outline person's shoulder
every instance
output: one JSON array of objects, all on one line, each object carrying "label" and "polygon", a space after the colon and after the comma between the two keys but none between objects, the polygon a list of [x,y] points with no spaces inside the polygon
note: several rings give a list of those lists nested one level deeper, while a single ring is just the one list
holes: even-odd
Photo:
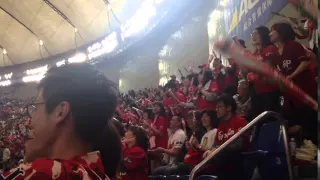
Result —
[{"label": "person's shoulder", "polygon": [[178,129],[175,133],[176,136],[186,136],[184,131],[182,129]]},{"label": "person's shoulder", "polygon": [[214,128],[209,131],[208,132],[208,133],[210,136],[216,133],[217,132],[217,128]]},{"label": "person's shoulder", "polygon": [[131,150],[133,152],[141,153],[145,153],[144,149],[139,146],[133,146]]},{"label": "person's shoulder", "polygon": [[242,116],[236,115],[233,116],[231,121],[235,123],[245,123],[246,125],[246,121]]},{"label": "person's shoulder", "polygon": [[56,160],[48,159],[38,159],[36,160],[35,160],[30,163],[23,163],[21,164],[16,168],[4,173],[3,176],[4,177],[8,179],[17,179],[17,180],[35,177],[35,178],[44,179],[56,179],[60,177],[63,172],[62,163]]},{"label": "person's shoulder", "polygon": [[264,52],[271,52],[269,51],[274,52],[278,51],[278,49],[275,45],[271,44],[272,45],[269,45],[264,48]]},{"label": "person's shoulder", "polygon": [[302,47],[303,49],[303,46],[298,42],[294,40],[289,40],[291,41],[287,41],[285,44],[285,47],[289,48],[300,47],[298,48]]}]

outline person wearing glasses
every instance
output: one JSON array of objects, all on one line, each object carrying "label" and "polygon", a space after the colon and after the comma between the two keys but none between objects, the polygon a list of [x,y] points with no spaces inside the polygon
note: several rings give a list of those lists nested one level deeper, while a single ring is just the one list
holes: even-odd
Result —
[{"label": "person wearing glasses", "polygon": [[[243,171],[242,167],[241,152],[246,151],[249,146],[249,137],[246,133],[238,138],[216,156],[213,161],[208,172],[213,174],[219,177],[219,179],[225,180],[234,179],[242,179]],[[213,147],[210,151],[206,151],[203,156],[205,158],[215,149],[223,144],[244,127],[248,124],[246,123],[245,119],[237,115],[236,112],[237,105],[235,101],[232,96],[226,94],[222,94],[217,100],[217,104],[216,109],[218,119],[219,117],[220,123],[218,126]]]},{"label": "person wearing glasses", "polygon": [[29,134],[25,144],[25,163],[21,164],[16,168],[4,173],[0,176],[4,179],[13,179],[17,180],[28,179],[89,179],[94,180],[111,178],[115,175],[121,154],[121,141],[119,136],[111,122],[112,116],[115,110],[117,101],[116,90],[114,83],[109,80],[99,71],[92,66],[86,63],[80,64],[69,64],[64,66],[51,68],[40,82],[37,89],[38,91],[35,101],[27,106],[27,112],[31,118]]}]

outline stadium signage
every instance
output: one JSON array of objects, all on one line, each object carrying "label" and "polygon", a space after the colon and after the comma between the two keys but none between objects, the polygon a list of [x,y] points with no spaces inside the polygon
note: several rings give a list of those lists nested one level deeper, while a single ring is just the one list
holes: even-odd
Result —
[{"label": "stadium signage", "polygon": [[255,28],[264,24],[273,16],[272,12],[278,12],[289,2],[286,0],[238,0],[234,1],[232,0],[228,0],[224,9],[224,19],[226,31],[230,36],[236,35],[240,38],[246,40],[250,39],[250,35]]},{"label": "stadium signage", "polygon": [[91,59],[99,56],[104,54],[112,52],[118,45],[117,34],[116,32],[113,32],[110,34],[100,42],[93,44],[93,45],[88,47],[87,52],[88,50],[88,58]]}]

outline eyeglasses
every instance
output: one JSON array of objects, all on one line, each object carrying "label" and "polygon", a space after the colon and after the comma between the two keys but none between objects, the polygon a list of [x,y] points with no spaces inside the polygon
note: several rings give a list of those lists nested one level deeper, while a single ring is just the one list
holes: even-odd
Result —
[{"label": "eyeglasses", "polygon": [[37,109],[37,105],[44,104],[46,103],[43,102],[39,102],[35,103],[31,103],[26,106],[27,114],[31,119],[32,117],[31,116]]}]

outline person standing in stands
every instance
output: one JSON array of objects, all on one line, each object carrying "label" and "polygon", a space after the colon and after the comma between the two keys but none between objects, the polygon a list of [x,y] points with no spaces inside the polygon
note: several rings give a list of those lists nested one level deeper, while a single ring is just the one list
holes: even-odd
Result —
[{"label": "person standing in stands", "polygon": [[[247,125],[246,120],[236,114],[236,110],[237,106],[235,101],[231,95],[224,94],[218,98],[216,110],[220,123],[217,129],[217,132],[214,144],[212,149],[204,153],[203,158],[207,157],[212,151],[223,144],[244,127]],[[225,180],[236,179],[242,179],[243,171],[240,167],[242,167],[241,152],[248,150],[249,141],[249,137],[247,133],[237,139],[227,147],[222,152],[217,155],[213,162],[213,166],[210,172],[219,177],[219,179]]]},{"label": "person standing in stands", "polygon": [[[166,148],[167,146],[168,138],[168,134],[167,129],[168,127],[166,122],[164,108],[162,103],[160,102],[155,102],[153,105],[153,110],[152,108],[153,114],[153,120],[148,122],[146,121],[143,122],[143,126],[149,129],[150,141],[150,150],[154,149],[158,147]],[[151,169],[154,169],[160,166],[160,162],[162,158],[163,157],[158,155],[160,154],[155,154],[155,156],[152,156],[150,164],[151,165]],[[153,138],[154,140],[154,144],[152,144],[153,142]]]},{"label": "person standing in stands", "polygon": [[121,162],[120,163],[120,174],[121,180],[147,180],[148,178],[147,152],[148,148],[148,138],[147,134],[143,128],[139,126],[130,126],[125,134],[124,140],[123,141],[126,145],[126,146],[122,151],[122,155],[123,157]]},{"label": "person standing in stands", "polygon": [[[265,111],[271,111],[280,112],[280,93],[278,88],[271,82],[269,82],[268,77],[259,74],[255,72],[250,72],[247,77],[248,82],[252,85],[250,88],[254,88],[251,91],[251,95],[252,105],[254,116],[258,116],[260,114]],[[272,44],[269,36],[270,32],[268,28],[264,26],[260,26],[255,29],[252,34],[252,40],[253,44],[256,49],[253,55],[257,58],[257,61],[262,61],[268,64],[275,69],[279,59],[278,50],[276,46]]]},{"label": "person standing in stands", "polygon": [[197,99],[195,101],[197,111],[198,110],[211,109],[215,109],[216,105],[215,101],[218,95],[219,91],[218,86],[216,82],[213,77],[212,72],[210,69],[203,69],[198,78],[199,78],[198,94],[199,94]]},{"label": "person standing in stands", "polygon": [[4,143],[3,147],[2,148],[3,152],[2,150],[2,161],[1,159],[3,166],[3,168],[5,171],[10,169],[8,169],[9,167],[9,163],[11,155],[11,153],[9,149],[8,148],[9,143],[8,145],[8,143]]},{"label": "person standing in stands", "polygon": [[[302,45],[295,40],[295,34],[290,24],[281,22],[275,24],[271,27],[271,31],[270,36],[272,42],[278,47],[278,51],[280,55],[280,59],[278,63],[278,67],[281,73],[296,84],[300,88],[305,92],[315,99],[317,99],[317,84],[314,73],[310,70],[309,66],[311,62],[310,58],[307,57],[305,49]],[[318,144],[317,137],[317,112],[308,107],[295,97],[290,94],[284,89],[284,105],[285,110],[284,114],[285,118],[289,120],[289,131],[291,128],[291,132],[298,131],[302,128],[304,138],[311,140],[314,144]]]},{"label": "person standing in stands", "polygon": [[110,120],[115,110],[117,101],[115,84],[106,78],[104,74],[88,64],[84,63],[75,63],[49,69],[45,76],[40,82],[36,100],[27,106],[28,114],[32,117],[28,139],[25,144],[26,149],[25,158],[26,163],[22,163],[16,168],[0,175],[4,179],[13,179],[17,180],[28,179],[87,179],[91,180],[106,179],[112,178],[116,174],[117,165],[120,161],[121,149],[121,142],[117,132],[111,124]]},{"label": "person standing in stands", "polygon": [[182,153],[184,143],[185,143],[186,138],[186,134],[185,133],[182,129],[182,121],[181,117],[177,116],[173,116],[171,121],[170,122],[170,129],[172,133],[170,135],[167,148],[165,148],[159,147],[154,150],[155,153],[163,153],[164,155],[164,161],[168,164],[165,166],[163,166],[156,169],[153,172],[154,175],[169,175],[173,173],[169,171],[172,169],[170,168],[177,165],[177,163],[181,162],[183,157],[183,151]]}]

